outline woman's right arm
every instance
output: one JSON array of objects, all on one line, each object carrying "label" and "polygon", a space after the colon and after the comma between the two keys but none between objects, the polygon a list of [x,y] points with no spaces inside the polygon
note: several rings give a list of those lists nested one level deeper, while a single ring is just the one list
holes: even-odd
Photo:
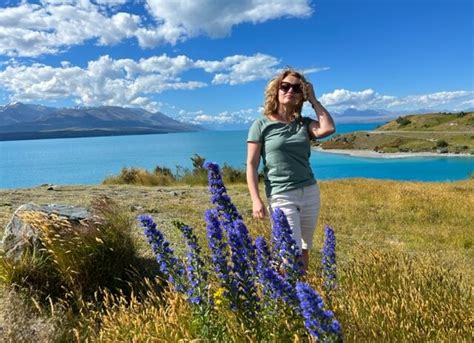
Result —
[{"label": "woman's right arm", "polygon": [[261,148],[261,143],[253,142],[248,142],[247,161],[247,168],[246,173],[247,183],[252,202],[252,209],[254,218],[262,219],[267,215],[267,211],[265,206],[259,194],[258,183],[258,168],[260,160]]}]

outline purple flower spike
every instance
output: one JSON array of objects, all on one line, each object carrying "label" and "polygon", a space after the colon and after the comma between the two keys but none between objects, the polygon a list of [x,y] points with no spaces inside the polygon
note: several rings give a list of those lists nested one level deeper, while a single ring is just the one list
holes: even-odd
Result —
[{"label": "purple flower spike", "polygon": [[220,281],[222,287],[228,291],[232,302],[237,298],[237,291],[232,282],[231,281],[229,264],[228,266],[229,256],[228,246],[224,239],[223,231],[218,218],[218,213],[216,209],[211,209],[205,211],[205,220],[207,224],[207,232],[208,246],[211,251],[211,259],[217,276]]},{"label": "purple flower spike", "polygon": [[325,310],[323,301],[319,294],[306,283],[298,282],[296,286],[296,292],[300,305],[301,313],[304,319],[306,328],[312,336],[314,336],[320,340],[329,340],[342,342],[342,337],[341,328],[339,322],[334,319],[334,315],[331,311]]},{"label": "purple flower spike", "polygon": [[190,302],[194,304],[202,304],[207,296],[207,290],[206,292],[208,274],[205,268],[205,264],[201,257],[201,249],[192,228],[179,222],[174,223],[182,231],[187,247],[187,256],[186,273],[188,280],[187,295]]},{"label": "purple flower spike", "polygon": [[204,166],[208,171],[208,179],[209,189],[211,193],[211,202],[216,205],[216,208],[220,215],[224,220],[223,224],[226,229],[228,228],[228,224],[232,222],[237,219],[242,219],[242,217],[235,206],[232,202],[230,197],[227,193],[226,187],[224,185],[218,164],[211,162],[206,162]]},{"label": "purple flower spike", "polygon": [[324,244],[322,250],[322,274],[324,282],[324,286],[328,291],[332,290],[336,288],[337,283],[336,276],[337,278],[336,269],[336,239],[334,231],[330,226],[326,226],[324,231],[325,237]]},{"label": "purple flower spike", "polygon": [[293,287],[271,266],[271,256],[266,242],[263,237],[260,236],[256,238],[257,258],[257,271],[260,283],[262,284],[264,293],[274,299],[281,299],[293,305],[297,304],[296,294]]},{"label": "purple flower spike", "polygon": [[231,249],[232,270],[233,280],[240,293],[238,308],[248,315],[254,316],[258,307],[258,297],[256,293],[254,268],[253,267],[254,259],[250,258],[249,238],[247,229],[241,220],[237,219],[228,231],[229,239],[229,245]]},{"label": "purple flower spike", "polygon": [[168,280],[172,284],[173,284],[178,291],[183,291],[185,286],[179,281],[184,273],[184,269],[182,263],[174,255],[174,253],[170,246],[169,242],[165,240],[163,235],[157,228],[157,226],[152,217],[148,215],[140,215],[138,219],[149,244],[150,244],[161,272]]},{"label": "purple flower spike", "polygon": [[284,213],[280,208],[274,208],[272,213],[273,227],[272,237],[273,243],[273,255],[276,262],[285,272],[289,280],[293,284],[295,284],[302,274],[302,266],[300,260],[301,256],[301,252],[297,244],[292,235],[292,230]]}]

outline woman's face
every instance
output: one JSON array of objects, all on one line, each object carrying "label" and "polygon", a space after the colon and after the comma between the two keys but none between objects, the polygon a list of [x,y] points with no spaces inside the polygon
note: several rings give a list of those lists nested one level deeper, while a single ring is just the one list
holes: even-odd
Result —
[{"label": "woman's face", "polygon": [[303,95],[303,90],[302,86],[301,81],[298,77],[291,75],[287,75],[280,83],[278,93],[278,100],[280,104],[287,105],[292,105],[294,106],[301,102]]}]

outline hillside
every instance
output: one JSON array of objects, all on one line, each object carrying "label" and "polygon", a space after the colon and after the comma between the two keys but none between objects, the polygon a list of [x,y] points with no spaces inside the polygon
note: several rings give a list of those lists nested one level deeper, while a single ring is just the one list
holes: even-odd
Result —
[{"label": "hillside", "polygon": [[153,113],[139,108],[127,108],[112,106],[69,108],[57,108],[19,103],[0,107],[0,141],[7,140],[72,137],[142,134],[196,131],[203,129],[199,126],[180,122],[173,119],[160,112]]},{"label": "hillside", "polygon": [[361,131],[335,136],[329,140],[317,144],[323,149],[362,150],[367,150],[382,153],[394,153],[401,152],[405,153],[418,152],[469,154],[474,154],[474,112],[462,112],[458,113],[435,113],[403,116],[389,122],[373,131]]}]

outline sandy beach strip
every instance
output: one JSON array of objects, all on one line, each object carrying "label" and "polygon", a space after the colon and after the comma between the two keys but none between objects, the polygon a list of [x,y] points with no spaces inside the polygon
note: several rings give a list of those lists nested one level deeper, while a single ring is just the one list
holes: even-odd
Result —
[{"label": "sandy beach strip", "polygon": [[383,158],[387,159],[402,158],[408,158],[431,157],[467,157],[474,158],[474,155],[468,154],[443,153],[427,152],[414,152],[410,153],[406,152],[392,153],[382,153],[374,151],[369,150],[343,149],[323,149],[319,147],[312,147],[312,149],[319,152],[335,154],[341,154],[348,155],[356,157],[373,158]]}]

